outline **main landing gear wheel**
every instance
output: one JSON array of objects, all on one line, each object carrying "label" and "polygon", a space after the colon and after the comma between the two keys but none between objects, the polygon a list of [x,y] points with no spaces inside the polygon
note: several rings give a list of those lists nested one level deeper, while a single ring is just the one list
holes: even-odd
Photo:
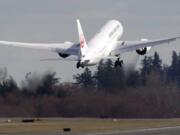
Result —
[{"label": "main landing gear wheel", "polygon": [[81,65],[80,62],[81,61],[77,62],[76,67],[78,69],[79,69]]},{"label": "main landing gear wheel", "polygon": [[80,67],[84,68],[84,64],[83,66],[79,60],[76,65],[77,69],[81,68]]},{"label": "main landing gear wheel", "polygon": [[119,66],[120,67],[122,67],[123,63],[123,60],[119,60],[121,59],[119,57],[115,62],[114,66],[115,68]]}]

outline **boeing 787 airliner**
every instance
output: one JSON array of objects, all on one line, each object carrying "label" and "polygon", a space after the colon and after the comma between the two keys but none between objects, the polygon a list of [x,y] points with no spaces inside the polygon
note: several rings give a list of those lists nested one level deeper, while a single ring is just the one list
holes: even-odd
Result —
[{"label": "boeing 787 airliner", "polygon": [[22,47],[38,49],[44,49],[52,51],[56,53],[65,60],[70,60],[68,56],[76,56],[76,59],[72,59],[77,62],[76,68],[95,65],[100,61],[104,59],[115,58],[116,60],[114,64],[115,67],[120,66],[121,66],[123,62],[120,57],[121,54],[126,52],[135,51],[136,51],[138,55],[145,55],[151,48],[152,47],[166,43],[169,43],[176,40],[180,38],[180,37],[167,38],[163,39],[154,40],[142,39],[139,41],[123,41],[119,38],[121,38],[123,34],[123,27],[121,23],[119,21],[115,20],[111,20],[107,22],[89,42],[86,42],[81,25],[79,20],[77,20],[77,24],[79,37],[79,43],[66,42],[62,43],[53,43],[49,44],[31,43],[14,42],[4,41],[0,41],[0,45],[7,45],[11,46]]}]

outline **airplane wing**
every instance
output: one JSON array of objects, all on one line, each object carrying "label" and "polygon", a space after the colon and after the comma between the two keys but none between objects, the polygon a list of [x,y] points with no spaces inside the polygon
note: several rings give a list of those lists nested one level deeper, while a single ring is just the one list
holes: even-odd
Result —
[{"label": "airplane wing", "polygon": [[134,51],[141,48],[147,47],[151,47],[159,45],[166,43],[169,43],[174,41],[180,38],[180,37],[173,37],[175,38],[170,38],[155,40],[138,41],[118,41],[115,43],[115,47],[114,48],[111,52],[110,55],[113,56],[119,55],[126,52]]},{"label": "airplane wing", "polygon": [[78,57],[69,57],[65,58],[52,58],[40,59],[40,61],[78,61]]},{"label": "airplane wing", "polygon": [[0,45],[9,46],[19,47],[28,48],[34,49],[47,50],[58,53],[62,53],[65,54],[78,56],[79,52],[79,44],[75,44],[70,42],[60,43],[52,43],[46,44],[34,43],[30,43],[14,42],[4,41],[0,41]]}]

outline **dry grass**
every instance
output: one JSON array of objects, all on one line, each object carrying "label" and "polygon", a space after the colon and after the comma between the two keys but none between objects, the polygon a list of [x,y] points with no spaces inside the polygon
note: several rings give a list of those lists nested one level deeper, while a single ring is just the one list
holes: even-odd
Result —
[{"label": "dry grass", "polygon": [[120,130],[135,129],[148,128],[165,127],[176,126],[180,126],[180,119],[140,119],[142,120],[134,119],[118,119],[114,120],[110,119],[87,119],[83,118],[77,119],[59,119],[61,118],[54,119],[50,119],[45,118],[40,120],[42,121],[38,121],[34,123],[22,123],[21,124],[20,119],[12,119],[12,123],[3,122],[1,119],[0,126],[0,134],[4,133],[31,133],[48,132],[52,133],[57,132],[61,132],[63,128],[64,128],[68,127],[72,129],[72,132],[77,133],[89,133],[100,132],[113,131]]}]

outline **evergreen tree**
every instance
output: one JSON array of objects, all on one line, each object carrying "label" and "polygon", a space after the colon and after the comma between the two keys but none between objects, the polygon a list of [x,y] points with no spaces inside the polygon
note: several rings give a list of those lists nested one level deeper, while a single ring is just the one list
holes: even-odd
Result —
[{"label": "evergreen tree", "polygon": [[180,54],[179,52],[178,58],[178,62],[177,66],[175,70],[176,74],[176,76],[175,74],[177,84],[180,88]]},{"label": "evergreen tree", "polygon": [[124,89],[124,88],[126,84],[126,77],[124,69],[124,67],[116,67],[118,68],[114,68],[114,71],[112,75],[111,74],[113,83],[112,88],[119,91],[120,90]]},{"label": "evergreen tree", "polygon": [[40,95],[50,95],[54,93],[53,88],[58,84],[59,80],[60,79],[56,77],[56,73],[54,72],[47,72],[43,75],[39,75],[35,73],[28,73],[27,77],[26,75],[26,80],[22,82],[23,87],[22,89],[28,93],[30,94],[31,92],[31,94]]},{"label": "evergreen tree", "polygon": [[155,51],[152,63],[152,70],[157,73],[161,74],[162,70],[162,60],[160,58],[158,53],[156,52]]},{"label": "evergreen tree", "polygon": [[94,83],[95,85],[94,80],[94,79],[92,75],[92,72],[88,69],[90,68],[85,68],[84,72],[80,74],[75,75],[74,78],[77,84],[78,84],[84,87],[94,87]]},{"label": "evergreen tree", "polygon": [[177,77],[178,71],[179,70],[178,67],[179,63],[178,65],[179,62],[177,53],[174,51],[173,50],[172,57],[172,61],[170,67],[167,67],[167,80],[171,82],[173,81],[177,81]]},{"label": "evergreen tree", "polygon": [[131,87],[137,86],[141,85],[140,75],[138,71],[135,71],[134,69],[130,69],[127,71],[126,78],[126,86]]},{"label": "evergreen tree", "polygon": [[142,61],[141,66],[142,64],[141,73],[142,83],[145,84],[146,82],[146,77],[151,73],[152,69],[152,64],[153,60],[152,57],[145,56],[143,60]]},{"label": "evergreen tree", "polygon": [[112,77],[113,69],[113,65],[111,60],[107,60],[106,62],[100,61],[99,66],[98,64],[97,70],[95,74],[95,77],[97,81],[97,84],[98,88],[108,88],[112,87]]},{"label": "evergreen tree", "polygon": [[119,91],[119,89],[124,87],[125,81],[125,77],[123,67],[119,68],[121,67],[114,68],[113,63],[111,60],[108,60],[104,62],[102,61],[99,63],[96,74],[95,75],[96,81],[97,79],[97,84],[98,88],[102,90],[106,93],[113,93]]},{"label": "evergreen tree", "polygon": [[146,84],[146,82],[148,75],[149,75],[153,72],[154,72],[162,77],[163,73],[162,75],[163,71],[162,66],[162,60],[160,58],[159,54],[156,52],[155,52],[153,57],[149,57],[145,56],[144,60],[143,58],[141,65],[142,64],[141,72],[142,82],[144,84]]},{"label": "evergreen tree", "polygon": [[6,68],[0,68],[0,95],[3,96],[4,96],[9,93],[13,91],[17,91],[18,89],[18,87],[16,83],[12,77],[7,75],[9,74],[8,73]]},{"label": "evergreen tree", "polygon": [[0,88],[0,95],[4,96],[8,93],[15,91],[19,90],[18,89],[18,87],[16,83],[12,77],[8,78],[2,82],[1,81]]},{"label": "evergreen tree", "polygon": [[59,82],[59,78],[54,77],[56,76],[56,72],[51,72],[53,73],[48,73],[44,75],[41,81],[39,86],[36,91],[37,94],[40,95],[49,95],[53,94],[53,87]]}]

